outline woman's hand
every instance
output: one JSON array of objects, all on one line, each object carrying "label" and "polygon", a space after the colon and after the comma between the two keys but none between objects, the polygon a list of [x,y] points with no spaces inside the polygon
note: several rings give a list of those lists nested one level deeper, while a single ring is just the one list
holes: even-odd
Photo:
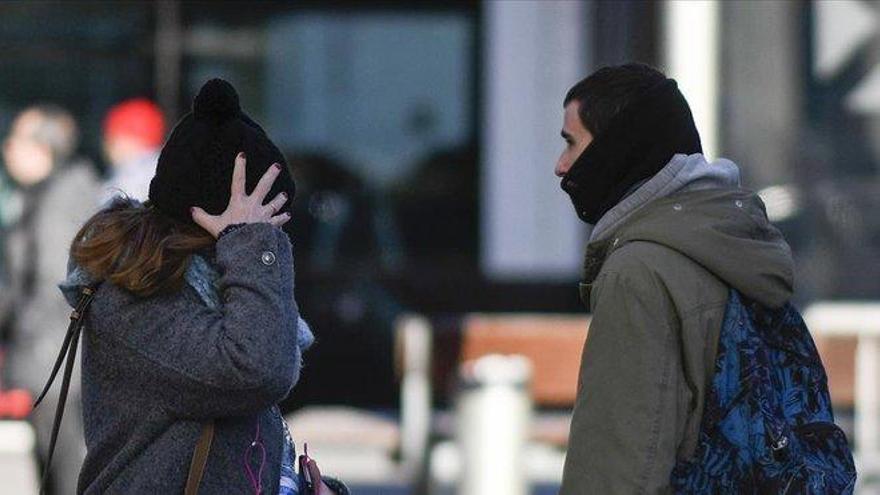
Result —
[{"label": "woman's hand", "polygon": [[290,220],[290,213],[275,214],[289,200],[283,191],[264,206],[263,201],[270,190],[281,170],[281,165],[276,163],[269,167],[258,183],[251,195],[247,195],[245,191],[245,175],[246,155],[242,152],[236,155],[231,186],[231,196],[226,210],[221,215],[210,215],[202,209],[195,206],[191,207],[192,218],[197,224],[206,230],[216,239],[221,231],[229,225],[244,223],[269,223],[276,226],[280,226]]}]

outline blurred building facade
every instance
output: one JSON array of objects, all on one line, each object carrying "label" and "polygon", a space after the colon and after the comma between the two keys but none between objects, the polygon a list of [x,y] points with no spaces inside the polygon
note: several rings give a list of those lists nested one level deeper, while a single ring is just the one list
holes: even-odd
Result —
[{"label": "blurred building facade", "polygon": [[[731,158],[743,168],[747,187],[762,190],[770,213],[791,240],[799,266],[798,297],[802,302],[833,298],[880,298],[880,219],[872,213],[880,204],[878,141],[880,102],[880,14],[872,2],[853,0],[686,2],[602,1],[368,2],[216,2],[161,0],[156,2],[14,1],[0,3],[0,71],[0,127],[5,130],[16,111],[34,102],[51,101],[69,108],[82,123],[82,152],[100,162],[101,121],[109,107],[127,98],[148,97],[158,102],[172,123],[185,112],[196,89],[209,77],[226,77],[239,88],[244,104],[286,150],[301,185],[294,219],[302,233],[296,247],[300,304],[319,335],[311,365],[289,406],[320,400],[392,407],[398,397],[393,377],[392,322],[405,309],[432,314],[473,311],[581,312],[575,287],[587,228],[577,221],[551,170],[561,145],[562,97],[569,86],[599,66],[637,60],[661,66],[678,78],[694,106],[711,154]],[[683,34],[700,41],[684,47],[676,40]]]}]

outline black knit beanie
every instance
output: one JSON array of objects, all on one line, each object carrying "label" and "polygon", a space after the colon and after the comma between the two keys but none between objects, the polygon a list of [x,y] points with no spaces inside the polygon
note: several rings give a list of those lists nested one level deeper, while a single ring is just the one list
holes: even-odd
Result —
[{"label": "black knit beanie", "polygon": [[[184,116],[176,125],[161,152],[149,192],[149,202],[161,212],[184,222],[194,224],[189,208],[196,205],[212,215],[222,214],[228,205],[235,157],[240,151],[246,154],[246,191],[249,195],[272,163],[282,164],[281,172],[263,202],[268,202],[281,192],[285,192],[289,199],[278,213],[285,212],[292,213],[292,201],[295,195],[295,185],[283,155],[268,137],[262,128],[241,111],[237,93],[232,85],[222,79],[212,79],[203,85],[193,102],[192,111]],[[282,227],[292,240],[292,224],[288,222]]]},{"label": "black knit beanie", "polygon": [[700,138],[687,102],[673,79],[667,79],[646,90],[616,116],[605,130],[592,141],[572,166],[561,182],[562,189],[569,194],[578,215],[585,223],[594,224],[621,200],[630,188],[643,181],[649,179],[665,167],[675,154],[702,153]]}]

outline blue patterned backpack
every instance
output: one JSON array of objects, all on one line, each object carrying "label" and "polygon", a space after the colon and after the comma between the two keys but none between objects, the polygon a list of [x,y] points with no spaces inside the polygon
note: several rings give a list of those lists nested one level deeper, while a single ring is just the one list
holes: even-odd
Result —
[{"label": "blue patterned backpack", "polygon": [[672,486],[677,494],[808,494],[813,495],[852,494],[857,474],[844,432],[834,423],[826,375],[810,333],[797,310],[790,304],[779,310],[768,310],[747,300],[732,289],[719,341],[712,387],[707,397],[698,445],[693,458],[676,465],[672,475]]}]

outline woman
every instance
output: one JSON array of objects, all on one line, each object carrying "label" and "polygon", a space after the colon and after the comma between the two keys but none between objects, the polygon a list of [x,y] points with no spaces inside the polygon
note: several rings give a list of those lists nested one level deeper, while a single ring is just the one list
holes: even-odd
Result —
[{"label": "woman", "polygon": [[[99,283],[85,318],[82,371],[85,432],[88,453],[79,478],[77,493],[182,493],[195,464],[194,449],[208,424],[214,427],[197,493],[298,493],[294,448],[277,405],[298,381],[302,352],[312,341],[311,332],[299,315],[293,292],[294,271],[289,223],[295,186],[281,154],[262,129],[240,110],[236,92],[227,82],[215,79],[205,84],[194,101],[193,110],[177,124],[162,151],[146,203],[117,198],[84,225],[72,243],[68,278],[60,288],[73,305],[82,287]],[[319,493],[346,493],[345,487],[333,480],[323,479],[313,461],[307,465]]]}]

